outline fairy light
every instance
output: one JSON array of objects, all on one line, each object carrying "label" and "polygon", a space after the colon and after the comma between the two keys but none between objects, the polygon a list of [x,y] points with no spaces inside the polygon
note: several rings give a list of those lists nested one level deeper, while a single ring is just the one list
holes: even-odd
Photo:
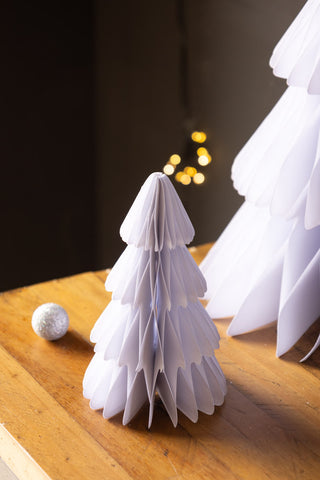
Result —
[{"label": "fairy light", "polygon": [[173,174],[175,170],[175,167],[171,164],[167,163],[169,164],[167,164],[163,167],[163,171],[165,174],[169,176]]},{"label": "fairy light", "polygon": [[198,161],[199,165],[204,166],[206,166],[211,162],[212,158],[209,154],[205,155],[200,155],[198,159]]},{"label": "fairy light", "polygon": [[176,166],[177,165],[181,162],[181,158],[178,154],[174,154],[170,156],[169,161],[171,164]]},{"label": "fairy light", "polygon": [[199,157],[203,155],[208,156],[208,151],[207,149],[203,147],[199,147],[197,150],[197,154]]},{"label": "fairy light", "polygon": [[[207,148],[203,145],[199,145],[207,141],[207,134],[203,131],[192,131],[190,135],[192,142],[190,140],[186,143],[185,158],[176,153],[172,154],[167,161],[167,162],[163,167],[163,173],[169,176],[174,176],[175,181],[188,186],[193,180],[193,183],[199,185],[203,183],[206,179],[205,175],[197,170],[198,165],[201,167],[206,167],[211,163],[212,158]],[[179,164],[180,171],[177,170]],[[193,162],[197,165],[192,166]],[[183,163],[188,165],[184,167]]]},{"label": "fairy light", "polygon": [[184,172],[182,171],[180,171],[176,173],[175,178],[175,179],[177,182],[181,182],[181,179],[184,174]]},{"label": "fairy light", "polygon": [[193,167],[189,166],[187,166],[186,168],[185,166],[184,172],[191,177],[195,177],[193,176],[197,173],[197,169]]},{"label": "fairy light", "polygon": [[183,174],[181,177],[180,182],[184,185],[189,185],[191,182],[191,178],[188,174],[184,173]]},{"label": "fairy light", "polygon": [[205,132],[194,131],[193,133],[192,131],[191,138],[192,140],[197,143],[204,143],[206,141],[207,137],[207,134],[206,136]]},{"label": "fairy light", "polygon": [[205,175],[203,173],[199,172],[195,174],[193,178],[193,182],[196,184],[202,184],[205,180]]}]

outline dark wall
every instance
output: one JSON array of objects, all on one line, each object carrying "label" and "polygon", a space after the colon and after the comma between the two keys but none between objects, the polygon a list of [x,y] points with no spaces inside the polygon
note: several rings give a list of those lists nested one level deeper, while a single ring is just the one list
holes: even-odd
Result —
[{"label": "dark wall", "polygon": [[0,147],[1,155],[0,217],[1,221],[0,252],[0,289],[2,290],[92,268],[94,255],[94,207],[93,192],[95,165],[93,150],[93,98],[92,87],[93,79],[92,6],[90,1],[78,0],[66,2],[52,1],[47,2],[23,1],[3,2],[0,9],[1,107]]},{"label": "dark wall", "polygon": [[98,219],[97,250],[102,265],[111,265],[124,247],[119,235],[119,229],[122,221],[141,185],[149,174],[161,169],[170,152],[174,152],[180,145],[182,116],[179,88],[179,41],[176,20],[176,1],[166,0],[159,2],[142,1],[108,2],[97,0],[95,16],[96,50],[96,75],[95,96],[97,119],[96,139],[97,155],[97,203]]},{"label": "dark wall", "polygon": [[138,190],[148,174],[161,169],[171,154],[183,151],[186,141],[186,127],[197,126],[208,133],[208,145],[214,159],[206,171],[208,180],[201,186],[183,186],[175,184],[196,228],[195,244],[215,240],[241,202],[230,181],[230,169],[234,156],[270,109],[285,87],[285,81],[274,78],[267,63],[273,48],[305,1],[299,0],[166,0],[157,3],[149,0],[121,1],[94,0],[26,2],[20,1],[3,3],[0,10],[1,54],[1,176],[0,205],[2,230],[0,238],[1,290],[87,270],[111,266],[125,246],[119,236],[119,227]]}]

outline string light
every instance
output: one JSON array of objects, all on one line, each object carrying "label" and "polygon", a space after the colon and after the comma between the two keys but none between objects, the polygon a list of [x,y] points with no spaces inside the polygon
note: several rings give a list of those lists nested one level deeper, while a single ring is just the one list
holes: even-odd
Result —
[{"label": "string light", "polygon": [[205,175],[203,173],[199,172],[195,174],[193,178],[193,182],[196,184],[202,184],[205,180]]},{"label": "string light", "polygon": [[[164,173],[169,176],[175,174],[174,177],[176,181],[184,185],[188,185],[193,181],[194,184],[201,185],[205,180],[205,175],[189,164],[185,167],[182,166],[181,170],[175,173],[177,166],[184,160],[179,154],[175,153],[170,156],[166,164],[163,168]],[[192,161],[192,157],[196,150],[196,155],[193,161],[198,163],[201,167],[205,167],[211,163],[212,158],[208,150],[203,146],[199,146],[192,144],[203,144],[207,139],[206,133],[202,131],[194,131],[190,134],[192,142],[189,140],[186,145],[185,157],[185,163]]]},{"label": "string light", "polygon": [[184,173],[183,174],[181,177],[180,182],[184,185],[189,185],[191,182],[191,178],[188,174]]},{"label": "string light", "polygon": [[208,151],[207,149],[203,147],[199,147],[197,150],[197,154],[198,156],[202,156],[203,155],[208,156]]},{"label": "string light", "polygon": [[180,182],[182,177],[184,174],[184,172],[182,171],[178,171],[180,172],[177,172],[175,176],[175,180],[178,182]]},{"label": "string light", "polygon": [[163,168],[163,172],[167,175],[169,176],[173,174],[175,170],[175,167],[171,164],[170,163],[166,164]]},{"label": "string light", "polygon": [[181,158],[178,154],[174,154],[170,156],[169,161],[172,165],[177,165],[181,162]]},{"label": "string light", "polygon": [[205,133],[205,132],[194,131],[191,135],[192,140],[197,143],[204,143],[206,141],[207,137]]},{"label": "string light", "polygon": [[189,166],[187,166],[186,168],[185,166],[184,172],[191,177],[195,177],[193,176],[197,173],[197,169],[193,167]]},{"label": "string light", "polygon": [[211,162],[212,158],[209,154],[207,155],[201,155],[198,157],[198,161],[199,165],[204,166],[206,166]]}]

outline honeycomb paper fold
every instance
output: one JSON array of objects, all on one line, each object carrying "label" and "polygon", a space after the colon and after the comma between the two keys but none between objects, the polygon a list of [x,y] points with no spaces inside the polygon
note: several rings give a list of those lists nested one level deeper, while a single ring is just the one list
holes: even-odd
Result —
[{"label": "honeycomb paper fold", "polygon": [[309,0],[305,5],[301,11],[277,45],[270,60],[270,65],[273,69],[274,74],[279,77],[286,78],[289,85],[301,87],[305,88],[309,94],[320,94],[320,27],[320,0]]},{"label": "honeycomb paper fold", "polygon": [[[245,201],[200,266],[208,285],[207,297],[209,301],[207,311],[213,317],[234,316],[227,332],[231,335],[238,335],[266,325],[277,319],[277,355],[281,356],[292,347],[320,315],[320,154],[320,0],[309,0],[274,50],[271,61],[275,74],[287,78],[290,85],[272,110],[236,157],[232,169],[232,177],[236,190],[245,197]],[[319,339],[312,351],[320,344]]]},{"label": "honeycomb paper fold", "polygon": [[149,428],[152,423],[155,395],[160,397],[174,425],[178,423],[178,409],[194,422],[198,420],[198,410],[212,415],[215,405],[222,405],[226,391],[225,379],[214,353],[219,347],[219,334],[209,315],[199,301],[206,289],[205,279],[184,244],[193,239],[194,231],[187,214],[169,179],[164,174],[154,173],[146,180],[121,227],[121,236],[128,244],[107,278],[106,289],[113,292],[112,300],[97,321],[91,333],[91,341],[95,343],[94,356],[86,371],[83,383],[85,397],[89,399],[92,409],[103,409],[103,416],[109,418],[123,411],[123,423],[127,424],[145,403],[149,404]]}]

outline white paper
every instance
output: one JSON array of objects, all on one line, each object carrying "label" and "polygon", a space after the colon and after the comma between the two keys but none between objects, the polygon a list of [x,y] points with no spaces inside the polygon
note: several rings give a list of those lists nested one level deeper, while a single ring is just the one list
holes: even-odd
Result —
[{"label": "white paper", "polygon": [[[319,272],[320,260],[320,226],[309,230],[305,229],[302,221],[297,218],[290,221],[272,217],[265,219],[265,228],[255,230],[255,218],[252,212],[265,214],[262,209],[245,202],[211,251],[199,267],[210,281],[209,285],[213,286],[207,309],[209,314],[214,318],[234,316],[228,330],[228,335],[237,335],[251,331],[277,320],[277,356],[281,356],[289,350],[320,315],[320,276]],[[239,255],[228,255],[229,245],[239,245]],[[239,213],[244,226],[244,235],[242,235],[239,226]],[[251,237],[247,232],[252,232]]]},{"label": "white paper", "polygon": [[216,406],[223,403],[226,387],[225,379],[213,353],[219,346],[219,335],[210,317],[197,298],[204,296],[206,288],[205,279],[185,246],[193,238],[194,230],[180,200],[167,176],[156,172],[150,176],[141,189],[121,227],[121,236],[129,244],[113,268],[106,281],[106,289],[113,292],[112,300],[95,324],[91,334],[91,341],[95,343],[95,354],[85,374],[83,384],[85,397],[90,399],[90,406],[95,409],[103,409],[103,416],[109,418],[123,411],[123,424],[127,424],[145,403],[149,403],[149,428],[152,422],[155,394],[159,395],[174,425],[178,425],[178,409],[193,421],[197,421],[199,411],[211,414]]},{"label": "white paper", "polygon": [[207,280],[208,288],[206,296],[209,301],[207,308],[208,313],[215,318],[233,316],[237,313],[254,285],[263,277],[272,264],[281,249],[284,256],[284,249],[294,225],[294,221],[284,221],[276,217],[271,217],[267,209],[259,208],[246,201],[236,214],[207,256],[201,264],[200,268]]},{"label": "white paper", "polygon": [[275,48],[272,56],[270,60],[270,65],[273,69],[275,75],[287,79],[289,85],[301,87],[305,88],[309,94],[320,94],[320,31],[319,27],[320,23],[320,0],[309,0],[294,21],[290,26]]},{"label": "white paper", "polygon": [[235,187],[241,195],[245,196],[247,200],[258,206],[269,206],[273,215],[279,215],[289,218],[294,216],[297,207],[301,201],[300,195],[304,198],[312,195],[312,173],[319,161],[320,152],[319,147],[320,113],[320,95],[310,96],[302,89],[289,87],[271,112],[237,156],[232,167],[232,177]]},{"label": "white paper", "polygon": [[[207,309],[212,317],[233,317],[227,333],[231,335],[238,335],[277,321],[277,356],[281,356],[292,347],[320,315],[320,99],[320,0],[309,0],[281,40],[274,51],[271,61],[275,74],[287,78],[290,85],[272,110],[236,157],[232,169],[232,177],[235,187],[241,195],[245,195],[245,201],[200,266],[207,280],[208,288],[206,297],[209,301]],[[311,353],[320,345],[319,337]]]}]

